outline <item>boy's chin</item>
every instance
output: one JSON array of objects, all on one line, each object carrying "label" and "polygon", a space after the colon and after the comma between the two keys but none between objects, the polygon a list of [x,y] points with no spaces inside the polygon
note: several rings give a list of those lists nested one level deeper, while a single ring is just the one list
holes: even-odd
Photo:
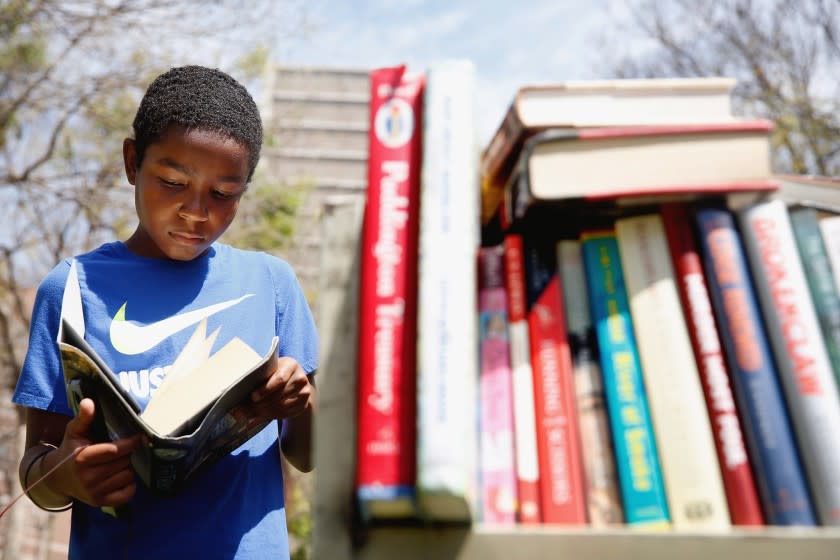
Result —
[{"label": "boy's chin", "polygon": [[205,243],[193,245],[186,245],[175,243],[167,243],[164,245],[159,245],[159,249],[163,257],[171,260],[182,261],[189,261],[197,258],[204,254],[210,248],[210,243]]},{"label": "boy's chin", "polygon": [[206,253],[209,248],[209,245],[205,245],[198,248],[179,248],[176,250],[169,250],[165,251],[165,254],[169,259],[179,261],[188,261],[196,259]]},{"label": "boy's chin", "polygon": [[201,256],[208,250],[212,242],[206,239],[202,239],[201,242],[193,242],[185,241],[180,238],[174,236],[166,241],[165,246],[159,247],[165,255],[172,260],[185,261],[192,260]]}]

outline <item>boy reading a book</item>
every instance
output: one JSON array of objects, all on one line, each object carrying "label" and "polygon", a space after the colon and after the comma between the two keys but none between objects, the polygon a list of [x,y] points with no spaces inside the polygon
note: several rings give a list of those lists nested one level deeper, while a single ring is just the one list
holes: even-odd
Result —
[{"label": "boy reading a book", "polygon": [[[56,511],[72,507],[70,558],[216,558],[269,559],[289,558],[280,451],[300,470],[310,471],[310,435],[315,393],[311,378],[317,363],[317,336],[312,317],[295,274],[286,262],[266,254],[236,249],[216,241],[231,223],[257,163],[263,138],[261,119],[253,99],[242,85],[218,70],[188,65],[161,74],[147,89],[133,123],[134,137],[124,140],[123,155],[128,182],[134,186],[138,225],[128,240],[109,243],[75,258],[84,311],[85,339],[104,360],[142,409],[200,322],[206,321],[206,333],[215,333],[215,349],[237,337],[261,355],[267,354],[274,336],[279,337],[279,365],[264,385],[252,393],[246,416],[252,422],[276,419],[244,444],[192,478],[175,497],[157,497],[137,482],[128,457],[142,442],[138,435],[98,444],[90,439],[89,429],[97,411],[92,399],[84,399],[75,418],[68,405],[56,338],[69,259],[57,265],[40,284],[32,317],[29,348],[13,400],[27,409],[26,451],[19,467],[24,488],[56,468],[28,494],[40,508]],[[130,515],[116,517],[102,511],[103,506],[128,506]]]}]

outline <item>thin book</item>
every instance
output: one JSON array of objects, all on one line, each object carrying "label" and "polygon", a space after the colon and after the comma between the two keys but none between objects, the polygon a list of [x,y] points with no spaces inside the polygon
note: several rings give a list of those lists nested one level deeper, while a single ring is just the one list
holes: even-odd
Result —
[{"label": "thin book", "polygon": [[91,398],[95,404],[95,416],[90,435],[92,440],[102,442],[142,433],[145,443],[131,455],[131,462],[141,481],[154,493],[170,496],[180,490],[189,479],[238,447],[266,426],[270,420],[251,421],[243,408],[251,402],[250,395],[270,377],[277,367],[278,338],[274,337],[268,354],[261,356],[236,336],[210,356],[218,331],[206,336],[206,320],[200,323],[143,411],[122,385],[111,369],[84,338],[85,331],[80,289],[74,261],[65,286],[59,331],[57,339],[69,405],[77,415],[82,398]]}]

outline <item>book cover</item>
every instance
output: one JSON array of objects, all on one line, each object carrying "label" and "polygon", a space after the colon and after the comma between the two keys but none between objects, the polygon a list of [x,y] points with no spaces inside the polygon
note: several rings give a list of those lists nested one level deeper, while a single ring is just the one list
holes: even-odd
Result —
[{"label": "book cover", "polygon": [[766,523],[774,525],[815,525],[815,518],[773,357],[769,346],[741,239],[732,215],[727,209],[705,207],[697,209],[694,216],[703,265],[727,363],[730,369],[732,383]]},{"label": "book cover", "polygon": [[836,214],[840,213],[840,177],[832,177],[813,175],[775,174],[773,178],[782,186],[776,196],[790,205],[801,205]]},{"label": "book cover", "polygon": [[427,71],[424,98],[419,249],[419,288],[417,354],[417,494],[421,514],[427,519],[443,521],[470,521],[475,505],[478,444],[475,425],[478,390],[478,355],[464,350],[478,345],[476,308],[477,286],[475,255],[479,245],[477,170],[474,114],[475,72],[470,61],[450,60],[433,64]]},{"label": "book cover", "polygon": [[840,215],[835,214],[821,217],[819,223],[819,227],[826,250],[837,290],[840,294]]},{"label": "book cover", "polygon": [[720,338],[691,224],[691,216],[686,204],[666,204],[661,211],[668,245],[676,276],[678,289],[709,415],[731,519],[734,525],[764,525],[764,520],[739,417],[730,382],[730,372],[723,355]]},{"label": "book cover", "polygon": [[586,231],[581,234],[582,250],[587,282],[590,308],[599,346],[601,366],[626,523],[633,526],[660,528],[670,527],[670,517],[664,485],[630,313],[615,233],[611,231]]},{"label": "book cover", "polygon": [[414,488],[416,477],[416,382],[417,278],[419,196],[421,155],[422,104],[425,75],[408,73],[404,66],[377,69],[371,72],[371,89],[367,196],[362,225],[358,368],[358,455],[356,484],[363,517],[409,517],[416,514]]},{"label": "book cover", "polygon": [[518,513],[517,522],[528,524],[540,523],[541,517],[539,490],[540,475],[537,448],[533,371],[531,361],[528,325],[526,311],[526,295],[524,265],[524,252],[522,235],[511,233],[505,236],[503,241],[505,273],[505,285],[509,306],[509,337],[513,384],[515,459],[517,481]]},{"label": "book cover", "polygon": [[480,172],[482,179],[482,221],[487,223],[502,199],[502,192],[525,139],[538,132],[550,128],[572,128],[700,123],[732,120],[730,95],[736,81],[731,78],[705,77],[701,78],[668,78],[571,81],[528,85],[521,87],[508,107],[502,121],[482,154]]},{"label": "book cover", "polygon": [[555,241],[546,238],[526,235],[524,240],[527,311],[531,360],[534,379],[534,400],[540,480],[542,522],[550,524],[585,524],[586,514],[582,462],[581,458],[572,363],[568,340],[560,279],[557,270]]},{"label": "book cover", "polygon": [[[100,443],[142,433],[147,443],[132,453],[131,463],[143,484],[156,494],[167,496],[176,494],[198,473],[235,449],[265,427],[269,420],[258,423],[249,422],[239,407],[251,403],[250,394],[267,380],[277,367],[278,338],[274,337],[271,348],[265,356],[259,355],[236,337],[210,357],[209,352],[215,337],[206,338],[206,320],[200,324],[161,385],[142,412],[132,397],[120,384],[117,377],[84,338],[85,330],[77,273],[73,262],[66,284],[57,339],[69,407],[77,415],[82,398],[91,398],[95,403],[97,413],[90,430],[91,439]],[[208,355],[200,356],[202,346]],[[180,376],[173,382],[170,375]],[[201,375],[198,383],[194,375]]]},{"label": "book cover", "polygon": [[701,195],[738,193],[760,193],[778,190],[778,184],[772,180],[770,161],[770,133],[774,124],[763,120],[742,121],[688,125],[570,129],[551,129],[533,136],[525,142],[517,166],[505,188],[506,213],[513,221],[522,219],[531,206],[538,204],[576,204],[582,201],[603,201],[618,198],[696,198]]},{"label": "book cover", "polygon": [[628,296],[632,324],[639,355],[671,517],[675,530],[718,530],[730,527],[730,520],[699,376],[678,294],[661,217],[656,213],[618,219],[615,224],[620,260]]},{"label": "book cover", "polygon": [[480,325],[479,430],[480,452],[480,520],[486,524],[511,525],[515,523],[517,498],[515,460],[512,374],[508,329],[507,296],[504,285],[504,261],[503,246],[496,246],[480,248],[478,256],[479,268],[479,286],[478,305]]},{"label": "book cover", "polygon": [[811,497],[821,524],[840,525],[840,398],[794,239],[786,205],[781,200],[770,200],[738,210],[737,214],[747,257],[754,275],[753,280],[767,328],[771,350],[775,358],[790,417],[811,491]]},{"label": "book cover", "polygon": [[623,512],[608,420],[595,331],[588,305],[588,296],[579,240],[562,240],[557,243],[558,273],[563,287],[562,291],[569,344],[572,358],[579,430],[584,471],[586,508],[588,522],[594,527],[601,527],[623,523]]},{"label": "book cover", "polygon": [[824,341],[836,382],[840,387],[840,297],[819,227],[819,214],[816,209],[804,206],[789,207],[789,214],[797,247]]}]

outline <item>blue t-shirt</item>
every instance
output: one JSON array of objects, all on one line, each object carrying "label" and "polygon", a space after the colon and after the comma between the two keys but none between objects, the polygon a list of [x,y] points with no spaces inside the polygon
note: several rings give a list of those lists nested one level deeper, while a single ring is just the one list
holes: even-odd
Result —
[{"label": "blue t-shirt", "polygon": [[[279,355],[294,357],[308,374],[316,370],[318,341],[313,319],[295,274],[286,262],[263,253],[243,251],[217,242],[205,255],[188,262],[134,256],[121,242],[113,242],[75,258],[83,304],[86,339],[143,408],[201,320],[206,317],[208,336],[218,329],[213,353],[236,336],[262,356],[269,351],[273,336],[279,336]],[[150,494],[140,482],[127,519],[118,519],[80,502],[73,504],[70,559],[106,557],[141,559],[194,558],[281,559],[289,557],[277,423],[272,421],[265,429],[216,464],[194,477],[176,497],[163,498]],[[31,324],[29,346],[13,402],[28,407],[70,415],[56,341],[62,297],[71,262],[65,260],[50,272],[39,287]],[[126,336],[118,322],[124,321],[141,327],[143,336]]]}]

